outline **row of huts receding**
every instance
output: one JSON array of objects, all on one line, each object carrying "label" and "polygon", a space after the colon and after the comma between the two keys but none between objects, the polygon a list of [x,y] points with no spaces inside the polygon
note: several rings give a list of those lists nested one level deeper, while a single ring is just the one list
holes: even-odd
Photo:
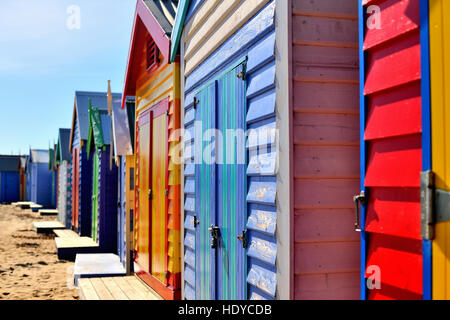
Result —
[{"label": "row of huts receding", "polygon": [[[442,0],[324,0],[320,1],[282,0],[137,0],[123,94],[76,92],[72,124],[68,140],[60,130],[56,152],[60,220],[81,235],[93,238],[103,252],[116,253],[125,267],[165,299],[413,299],[448,298],[448,260],[446,204],[448,197],[445,132],[447,118],[445,108],[448,64],[443,35],[450,30],[443,17],[450,9]],[[427,199],[436,199],[435,207]]]}]

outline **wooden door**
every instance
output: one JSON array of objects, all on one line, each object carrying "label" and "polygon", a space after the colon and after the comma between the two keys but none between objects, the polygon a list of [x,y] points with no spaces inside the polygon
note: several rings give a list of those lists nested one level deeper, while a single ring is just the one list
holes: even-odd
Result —
[{"label": "wooden door", "polygon": [[195,118],[198,126],[196,132],[202,135],[195,135],[195,219],[199,222],[196,226],[195,250],[196,254],[195,298],[203,300],[241,300],[247,297],[246,275],[247,273],[246,248],[247,238],[246,233],[247,211],[246,198],[247,192],[245,134],[246,124],[245,120],[246,110],[246,83],[241,75],[244,71],[243,65],[239,65],[200,91],[196,96],[197,104]]}]

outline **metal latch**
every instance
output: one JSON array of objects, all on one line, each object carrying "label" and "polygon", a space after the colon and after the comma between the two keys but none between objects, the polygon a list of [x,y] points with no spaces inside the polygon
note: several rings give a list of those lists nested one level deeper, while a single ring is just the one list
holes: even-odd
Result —
[{"label": "metal latch", "polygon": [[242,245],[244,249],[247,248],[248,244],[247,230],[243,230],[242,233],[242,235],[237,236],[237,239],[241,241],[242,243]]},{"label": "metal latch", "polygon": [[353,200],[355,204],[355,208],[356,220],[354,226],[354,230],[357,232],[361,232],[362,230],[360,224],[360,203],[363,207],[366,203],[366,196],[364,191],[360,191],[362,192],[360,194],[353,197]]},{"label": "metal latch", "polygon": [[218,240],[221,235],[220,229],[218,226],[210,225],[212,226],[208,229],[211,235],[211,247],[212,249],[216,249],[217,247]]}]

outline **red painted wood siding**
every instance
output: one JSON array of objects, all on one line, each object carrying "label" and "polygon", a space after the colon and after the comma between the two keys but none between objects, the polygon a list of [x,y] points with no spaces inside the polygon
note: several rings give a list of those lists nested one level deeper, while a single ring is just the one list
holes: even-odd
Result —
[{"label": "red painted wood siding", "polygon": [[368,299],[422,299],[422,246],[420,234],[420,173],[422,165],[421,158],[421,118],[419,4],[419,0],[387,0],[368,3],[378,5],[381,10],[381,29],[366,30],[364,45],[367,59],[366,78],[364,92],[367,98],[367,122],[364,135],[368,145],[365,184],[368,188],[369,200],[365,227],[368,241],[366,266],[379,266],[381,273],[381,290],[369,290]]},{"label": "red painted wood siding", "polygon": [[359,234],[353,230],[354,218],[354,207],[351,197],[359,192],[359,82],[357,1],[341,0],[304,1],[293,0],[292,30],[293,38],[293,92],[294,154],[293,158],[294,180],[294,299],[359,299],[360,256],[359,251]]}]

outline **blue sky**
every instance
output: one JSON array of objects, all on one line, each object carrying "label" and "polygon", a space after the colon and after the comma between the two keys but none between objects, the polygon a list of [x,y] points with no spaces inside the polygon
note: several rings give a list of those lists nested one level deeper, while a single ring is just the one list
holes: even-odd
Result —
[{"label": "blue sky", "polygon": [[[107,79],[111,80],[112,92],[122,92],[136,0],[42,0],[38,1],[20,0],[0,0],[0,154],[9,154],[28,153],[29,147],[46,149],[56,140],[58,128],[71,128],[75,90],[90,91],[107,91]],[[68,22],[77,22],[74,16],[75,11],[67,12],[72,5],[80,9],[80,28],[69,29]]]}]

